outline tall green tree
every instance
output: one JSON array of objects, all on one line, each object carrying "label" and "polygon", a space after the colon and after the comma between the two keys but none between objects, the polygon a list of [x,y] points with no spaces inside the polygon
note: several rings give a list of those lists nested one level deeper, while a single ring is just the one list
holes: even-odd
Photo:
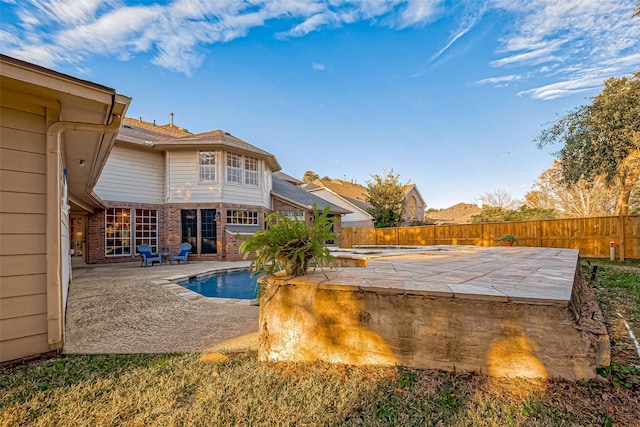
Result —
[{"label": "tall green tree", "polygon": [[302,180],[304,183],[308,184],[320,178],[318,174],[315,172],[310,170],[306,170],[303,175]]},{"label": "tall green tree", "polygon": [[541,132],[536,139],[539,147],[555,143],[565,144],[558,154],[564,179],[568,184],[575,183],[582,179],[591,180],[602,174],[609,185],[619,185],[617,197],[615,215],[629,214],[629,201],[634,184],[640,179],[640,71],[630,76],[607,79],[604,83],[604,90],[593,98],[592,104],[581,106],[562,117],[551,127]]},{"label": "tall green tree", "polygon": [[367,202],[371,207],[368,212],[374,217],[374,226],[378,228],[399,226],[403,222],[403,218],[405,206],[405,200],[404,186],[400,181],[400,175],[394,173],[392,168],[390,171],[386,171],[381,175],[372,175],[372,181],[366,181],[368,187],[367,198]]}]

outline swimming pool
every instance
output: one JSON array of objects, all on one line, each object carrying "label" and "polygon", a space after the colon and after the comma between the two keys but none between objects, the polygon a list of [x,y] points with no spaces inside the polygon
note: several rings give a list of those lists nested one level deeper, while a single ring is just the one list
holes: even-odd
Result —
[{"label": "swimming pool", "polygon": [[260,277],[255,275],[251,278],[251,272],[246,269],[241,271],[235,271],[221,272],[202,277],[191,277],[188,282],[180,283],[180,285],[190,290],[206,297],[215,298],[221,298],[244,299],[252,300],[257,298],[259,285],[256,280]]}]

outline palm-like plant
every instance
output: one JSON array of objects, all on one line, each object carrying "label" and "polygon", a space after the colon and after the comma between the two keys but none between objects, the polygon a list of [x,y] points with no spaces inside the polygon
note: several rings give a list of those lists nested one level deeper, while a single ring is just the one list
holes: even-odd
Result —
[{"label": "palm-like plant", "polygon": [[304,220],[292,220],[278,213],[272,213],[265,218],[267,229],[258,231],[253,236],[241,242],[240,249],[245,260],[251,253],[255,254],[249,267],[253,273],[263,270],[268,277],[278,271],[283,270],[288,274],[294,276],[302,276],[306,274],[312,261],[315,267],[330,266],[334,265],[333,257],[326,245],[326,241],[335,239],[337,235],[331,231],[334,220],[328,215],[330,206],[325,207],[320,213],[314,204],[314,222],[308,225]]}]

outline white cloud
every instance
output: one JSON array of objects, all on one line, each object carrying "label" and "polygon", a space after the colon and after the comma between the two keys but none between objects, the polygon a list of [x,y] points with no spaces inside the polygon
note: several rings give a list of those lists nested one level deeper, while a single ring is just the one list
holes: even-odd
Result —
[{"label": "white cloud", "polygon": [[407,2],[400,15],[398,18],[398,28],[404,28],[427,22],[432,19],[437,12],[439,4],[442,3],[442,0],[415,0]]},{"label": "white cloud", "polygon": [[487,0],[483,2],[468,0],[454,4],[440,0],[175,0],[167,2],[143,2],[131,7],[123,0],[0,0],[5,7],[12,10],[15,22],[4,22],[0,34],[3,50],[8,54],[47,66],[68,62],[81,67],[86,58],[97,55],[110,55],[125,61],[140,53],[150,52],[156,65],[188,74],[203,62],[206,46],[243,37],[253,28],[264,26],[270,19],[290,22],[290,28],[274,37],[302,37],[312,32],[340,27],[361,21],[394,29],[421,27],[446,14],[460,14],[457,27],[450,34],[445,45],[431,56],[431,62],[438,59],[463,37],[469,37],[469,33],[489,11],[497,12],[504,22],[503,36],[497,41],[496,58],[489,63],[497,69],[510,69],[506,75],[480,80],[477,84],[504,85],[518,81],[523,85],[530,76],[547,83],[520,92],[521,96],[548,99],[591,88],[595,80],[636,71],[640,63],[640,21],[631,19],[636,0]]},{"label": "white cloud", "polygon": [[490,78],[486,78],[478,81],[475,83],[481,85],[483,84],[500,85],[504,85],[512,82],[519,81],[524,79],[524,75],[507,75],[503,76]]},{"label": "white cloud", "polygon": [[550,100],[573,94],[592,90],[598,88],[602,83],[604,79],[600,77],[584,76],[564,81],[554,83],[532,89],[519,92],[517,96],[530,96],[535,99],[546,100]]},{"label": "white cloud", "polygon": [[501,41],[502,47],[498,52],[505,56],[490,63],[495,67],[526,67],[532,74],[553,82],[520,92],[518,96],[530,96],[536,99],[553,99],[599,88],[604,79],[613,75],[623,75],[637,70],[640,66],[640,25],[631,18],[636,2],[632,0],[493,0],[492,5],[514,15],[516,24]]},{"label": "white cloud", "polygon": [[280,35],[283,37],[291,36],[296,37],[303,36],[318,29],[319,28],[328,24],[339,24],[340,22],[337,15],[332,12],[325,12],[312,15],[303,22],[297,25],[289,31]]},{"label": "white cloud", "polygon": [[204,46],[245,36],[251,28],[263,26],[268,19],[287,19],[296,22],[290,30],[275,37],[299,37],[322,28],[339,26],[362,20],[386,19],[396,11],[393,26],[404,27],[421,24],[430,18],[440,0],[247,0],[176,0],[167,4],[147,2],[137,6],[127,6],[124,0],[26,0],[13,5],[18,22],[4,30],[3,40],[12,39],[8,46],[11,55],[48,66],[62,62],[77,63],[92,55],[114,55],[121,60],[127,60],[140,52],[154,52],[153,64],[188,74],[202,63]]},{"label": "white cloud", "polygon": [[313,70],[318,71],[323,71],[326,69],[326,65],[325,64],[313,62],[312,67]]},{"label": "white cloud", "polygon": [[446,45],[442,48],[435,54],[431,57],[431,61],[433,61],[440,57],[443,53],[447,51],[454,43],[468,32],[474,27],[482,15],[482,11],[476,16],[468,16],[465,20],[464,18],[460,27],[455,33],[451,35]]}]

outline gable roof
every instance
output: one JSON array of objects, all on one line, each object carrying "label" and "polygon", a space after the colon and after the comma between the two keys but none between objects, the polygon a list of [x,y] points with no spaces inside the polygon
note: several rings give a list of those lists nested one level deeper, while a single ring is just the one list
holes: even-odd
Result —
[{"label": "gable roof", "polygon": [[424,217],[440,223],[470,223],[472,220],[472,216],[479,215],[483,210],[476,205],[467,203],[459,203],[448,208],[433,212],[427,212]]},{"label": "gable roof", "polygon": [[317,188],[319,187],[326,188],[344,198],[356,200],[366,203],[368,190],[364,186],[350,182],[337,179],[318,179],[309,184],[306,188],[311,189]]},{"label": "gable roof", "polygon": [[128,142],[148,145],[152,143],[174,139],[178,137],[191,135],[191,133],[180,127],[168,125],[163,125],[159,126],[140,120],[129,118],[124,118],[123,123],[118,134],[118,140]]},{"label": "gable roof", "polygon": [[172,124],[166,125],[157,125],[139,120],[126,118],[120,129],[118,136],[119,141],[142,145],[161,150],[172,149],[215,149],[219,147],[225,147],[237,152],[264,159],[273,171],[277,171],[282,168],[274,155],[234,136],[227,132],[220,130],[216,130],[197,134],[193,134],[185,129]]},{"label": "gable roof", "polygon": [[405,197],[413,190],[415,189],[415,191],[420,199],[421,203],[425,206],[425,201],[422,196],[418,188],[415,184],[408,184],[403,186]]},{"label": "gable roof", "polygon": [[279,178],[274,174],[272,177],[272,195],[279,198],[296,205],[304,209],[312,209],[314,204],[316,205],[317,209],[322,210],[327,206],[331,206],[330,213],[339,214],[347,214],[352,212],[338,206],[332,206],[329,202],[294,185],[284,180]]},{"label": "gable roof", "polygon": [[290,183],[294,185],[299,186],[303,184],[304,182],[296,178],[281,171],[278,171],[273,173],[274,176]]}]

